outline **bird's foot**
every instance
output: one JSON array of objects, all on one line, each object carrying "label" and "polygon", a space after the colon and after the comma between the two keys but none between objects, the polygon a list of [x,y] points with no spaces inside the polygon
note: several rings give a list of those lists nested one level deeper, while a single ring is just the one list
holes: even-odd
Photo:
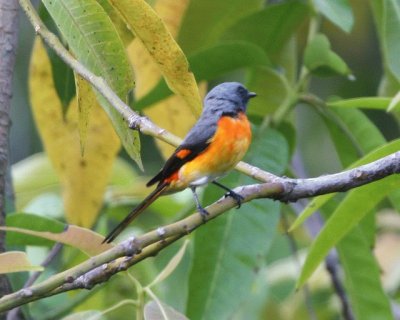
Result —
[{"label": "bird's foot", "polygon": [[207,210],[202,207],[198,207],[197,209],[200,214],[203,221],[204,224],[207,220],[209,215],[209,212]]},{"label": "bird's foot", "polygon": [[231,190],[229,192],[225,194],[225,197],[230,197],[234,199],[236,201],[237,205],[237,209],[239,209],[241,206],[242,202],[244,199],[244,197],[237,193]]}]

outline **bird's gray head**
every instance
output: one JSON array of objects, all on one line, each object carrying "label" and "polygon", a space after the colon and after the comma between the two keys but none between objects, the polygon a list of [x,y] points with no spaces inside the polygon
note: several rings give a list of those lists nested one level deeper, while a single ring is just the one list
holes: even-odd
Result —
[{"label": "bird's gray head", "polygon": [[206,96],[204,102],[204,112],[215,114],[236,114],[240,112],[245,112],[247,105],[249,99],[256,96],[256,94],[247,90],[241,83],[235,82],[225,82],[213,88]]}]

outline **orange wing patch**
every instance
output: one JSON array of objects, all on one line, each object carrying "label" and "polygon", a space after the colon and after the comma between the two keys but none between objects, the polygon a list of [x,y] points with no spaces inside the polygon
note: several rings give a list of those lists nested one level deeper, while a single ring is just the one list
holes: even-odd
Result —
[{"label": "orange wing patch", "polygon": [[181,159],[183,159],[189,155],[192,151],[188,149],[183,149],[179,151],[174,155],[177,157]]},{"label": "orange wing patch", "polygon": [[179,172],[178,170],[172,174],[168,177],[163,180],[163,182],[167,183],[169,184],[178,180],[179,180]]}]

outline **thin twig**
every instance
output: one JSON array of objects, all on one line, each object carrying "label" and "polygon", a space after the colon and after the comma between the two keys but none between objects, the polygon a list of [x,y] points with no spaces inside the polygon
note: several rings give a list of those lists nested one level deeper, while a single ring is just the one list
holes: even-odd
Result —
[{"label": "thin twig", "polygon": [[348,320],[353,320],[355,319],[353,315],[347,295],[341,280],[339,276],[338,271],[339,262],[338,257],[336,251],[332,250],[328,255],[325,260],[325,264],[326,268],[330,275],[332,283],[334,287],[336,294],[340,300],[342,308],[342,313],[343,319]]},{"label": "thin twig", "polygon": [[[305,284],[302,289],[306,306],[309,316],[310,320],[317,320],[316,312],[315,312],[309,288],[307,284]],[[301,270],[301,264],[300,259],[298,253],[298,247],[296,242],[291,233],[286,233],[286,235],[292,255],[294,258],[295,263],[298,270]],[[281,215],[281,219],[282,225],[284,230],[289,230],[290,225],[287,218],[285,213],[283,211]]]}]

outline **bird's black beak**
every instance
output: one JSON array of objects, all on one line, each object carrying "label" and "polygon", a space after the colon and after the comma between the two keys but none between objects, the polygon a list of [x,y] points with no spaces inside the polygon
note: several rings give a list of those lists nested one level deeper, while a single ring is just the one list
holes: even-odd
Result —
[{"label": "bird's black beak", "polygon": [[250,92],[249,91],[248,96],[249,99],[257,96],[258,95],[254,92]]}]

